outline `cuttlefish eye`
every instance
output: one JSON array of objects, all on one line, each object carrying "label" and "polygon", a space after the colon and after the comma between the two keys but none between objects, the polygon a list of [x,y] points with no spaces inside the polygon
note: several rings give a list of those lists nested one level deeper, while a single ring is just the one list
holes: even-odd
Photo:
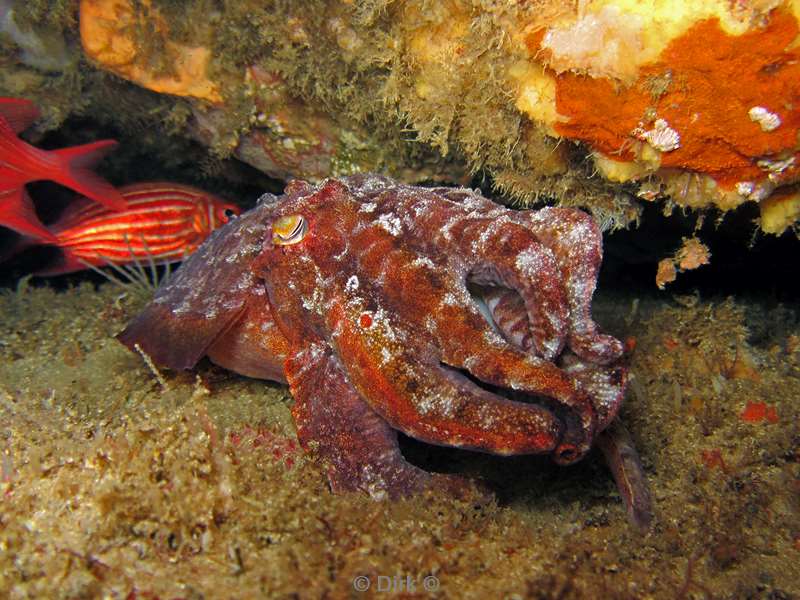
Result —
[{"label": "cuttlefish eye", "polygon": [[279,245],[288,245],[295,244],[303,240],[307,231],[307,220],[301,215],[288,215],[279,218],[272,224],[272,239],[274,244]]}]

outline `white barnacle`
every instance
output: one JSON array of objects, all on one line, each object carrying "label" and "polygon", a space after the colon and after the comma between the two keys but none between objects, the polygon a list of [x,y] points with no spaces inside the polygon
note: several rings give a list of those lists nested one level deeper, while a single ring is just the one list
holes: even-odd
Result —
[{"label": "white barnacle", "polygon": [[795,156],[791,156],[785,159],[762,159],[757,161],[757,166],[762,169],[771,173],[780,173],[793,166],[796,160]]},{"label": "white barnacle", "polygon": [[675,150],[680,147],[680,135],[676,130],[671,128],[666,120],[659,118],[653,124],[653,128],[649,130],[645,130],[640,127],[634,130],[633,135],[639,139],[646,142],[653,148],[661,152],[667,152]]},{"label": "white barnacle", "polygon": [[755,188],[755,184],[751,181],[742,181],[736,183],[735,188],[737,193],[741,196],[745,197],[749,197],[753,192]]},{"label": "white barnacle", "polygon": [[767,132],[773,131],[779,127],[782,122],[779,116],[762,106],[754,106],[749,109],[748,114],[751,120],[759,125],[762,131]]}]

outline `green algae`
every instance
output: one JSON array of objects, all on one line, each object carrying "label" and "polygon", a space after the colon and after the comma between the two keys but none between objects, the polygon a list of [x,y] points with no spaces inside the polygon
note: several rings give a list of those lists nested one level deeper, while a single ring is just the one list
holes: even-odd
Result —
[{"label": "green algae", "polygon": [[[494,500],[478,493],[458,499],[436,492],[403,501],[377,503],[360,494],[331,495],[322,464],[298,450],[290,417],[291,398],[283,386],[241,378],[204,362],[194,373],[153,373],[142,356],[128,352],[112,338],[147,298],[123,294],[116,286],[84,284],[66,291],[24,285],[0,295],[0,587],[9,598],[126,597],[353,597],[356,578],[365,575],[376,587],[410,575],[420,597],[619,598],[788,598],[800,591],[798,560],[800,489],[800,410],[796,403],[800,384],[797,314],[785,308],[767,308],[751,301],[617,297],[601,296],[595,304],[597,317],[615,334],[636,336],[633,385],[622,414],[642,454],[654,495],[656,516],[652,531],[642,537],[629,526],[608,471],[595,453],[573,468],[557,468],[541,457],[505,459],[419,447],[406,448],[420,464],[491,481],[498,494]],[[779,422],[746,422],[740,417],[748,401],[763,401],[775,408]],[[422,586],[429,575],[435,577],[439,590],[427,594]]]}]

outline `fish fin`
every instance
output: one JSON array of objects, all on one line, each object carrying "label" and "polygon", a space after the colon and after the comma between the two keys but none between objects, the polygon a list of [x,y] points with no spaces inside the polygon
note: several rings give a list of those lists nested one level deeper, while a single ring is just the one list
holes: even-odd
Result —
[{"label": "fish fin", "polygon": [[49,175],[52,180],[62,184],[105,206],[114,210],[124,210],[127,206],[127,202],[119,191],[107,181],[89,169],[93,166],[118,144],[113,140],[102,140],[88,144],[50,151],[58,158],[58,166],[55,173]]},{"label": "fish fin", "polygon": [[92,200],[83,196],[77,196],[68,203],[55,221],[49,224],[49,228],[56,236],[68,229],[80,226],[87,218],[87,213],[91,216],[95,216],[101,214],[106,210],[103,206]]},{"label": "fish fin", "polygon": [[57,243],[57,239],[41,222],[36,213],[31,200],[24,187],[18,187],[0,191],[0,226],[7,227],[21,234],[49,243]]},{"label": "fish fin", "polygon": [[85,262],[66,249],[60,248],[61,252],[60,256],[47,266],[37,270],[33,274],[38,277],[47,277],[61,275],[88,269]]},{"label": "fish fin", "polygon": [[0,116],[6,120],[13,130],[17,134],[25,130],[36,120],[40,117],[40,111],[31,101],[19,98],[9,98],[5,97],[0,99]]},{"label": "fish fin", "polygon": [[284,372],[284,363],[289,351],[289,344],[279,330],[268,307],[259,302],[248,302],[246,311],[236,323],[215,339],[214,343],[208,347],[207,356],[213,363],[240,374],[253,378],[264,379],[286,383]]},{"label": "fish fin", "polygon": [[0,251],[0,263],[6,262],[31,247],[38,245],[38,242],[29,236],[19,235],[17,238]]}]

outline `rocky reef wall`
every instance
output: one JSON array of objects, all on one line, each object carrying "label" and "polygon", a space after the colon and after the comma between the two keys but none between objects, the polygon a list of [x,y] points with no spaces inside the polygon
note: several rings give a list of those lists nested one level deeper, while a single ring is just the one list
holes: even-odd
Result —
[{"label": "rocky reef wall", "polygon": [[762,231],[776,235],[795,225],[800,213],[798,150],[800,75],[798,20],[800,2],[761,0],[737,2],[595,0],[591,2],[436,2],[256,1],[83,0],[62,3],[43,20],[39,3],[5,3],[3,50],[18,72],[0,80],[4,93],[28,95],[47,108],[53,89],[84,103],[49,102],[62,115],[86,105],[83,93],[104,103],[121,101],[95,89],[101,71],[163,95],[159,114],[172,131],[207,144],[216,156],[235,156],[274,177],[317,179],[375,169],[405,180],[464,182],[479,172],[510,201],[528,205],[543,199],[589,208],[606,228],[626,227],[638,218],[642,203],[662,203],[665,213],[675,208],[729,211],[745,203],[758,203]]}]

